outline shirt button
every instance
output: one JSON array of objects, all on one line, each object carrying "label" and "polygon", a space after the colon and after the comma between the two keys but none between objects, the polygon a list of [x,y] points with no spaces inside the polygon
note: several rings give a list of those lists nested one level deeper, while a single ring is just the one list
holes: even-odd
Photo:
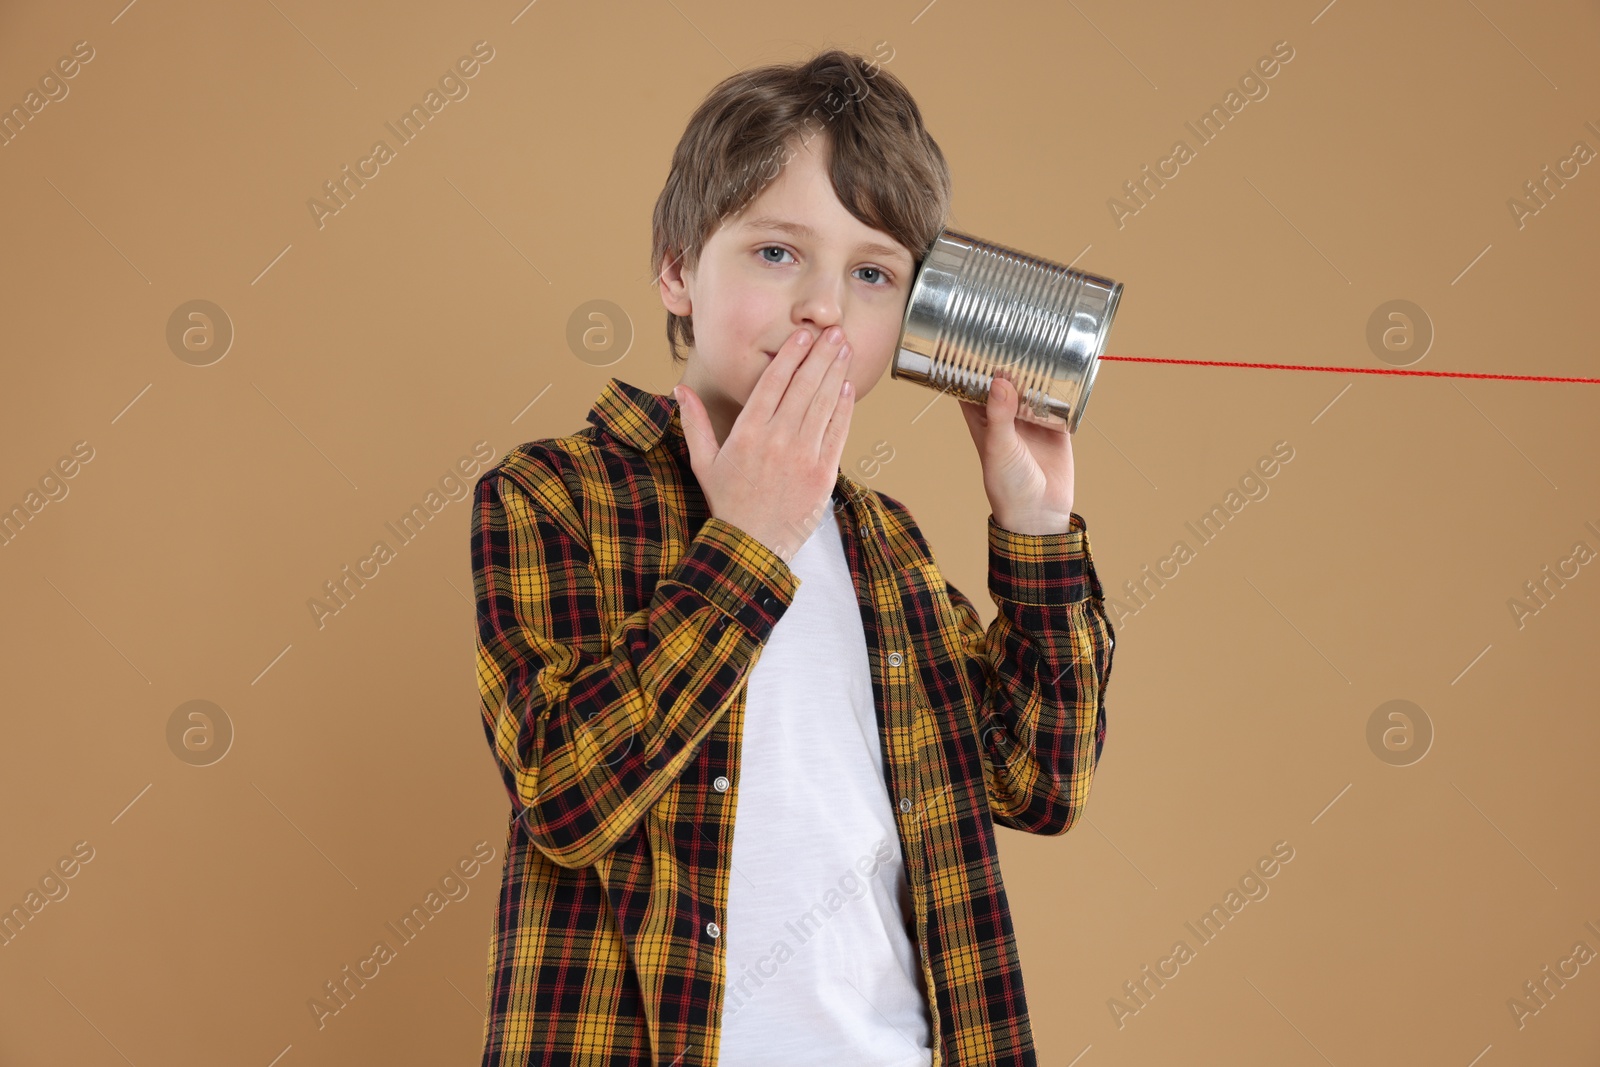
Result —
[{"label": "shirt button", "polygon": [[706,931],[709,937],[715,939],[720,936],[720,929],[715,922],[708,922],[706,926]]},{"label": "shirt button", "polygon": [[719,792],[725,792],[729,787],[729,779],[725,776],[719,776],[715,778],[713,785],[714,789]]},{"label": "shirt button", "polygon": [[902,663],[903,658],[900,652],[892,652],[888,657],[888,663],[892,666],[898,667]]},{"label": "shirt button", "polygon": [[774,609],[778,604],[777,599],[771,596],[766,596],[762,602],[763,607],[769,610]]},{"label": "shirt button", "polygon": [[902,797],[899,803],[900,812],[909,812],[912,807],[912,800],[908,797]]}]

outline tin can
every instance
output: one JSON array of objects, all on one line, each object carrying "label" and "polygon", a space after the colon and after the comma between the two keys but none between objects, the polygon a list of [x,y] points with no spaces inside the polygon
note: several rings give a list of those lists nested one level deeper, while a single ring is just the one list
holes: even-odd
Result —
[{"label": "tin can", "polygon": [[911,287],[891,376],[985,405],[996,373],[1013,381],[1019,396],[1018,418],[1075,432],[1087,402],[1123,286],[1118,282],[947,229],[937,235]]}]

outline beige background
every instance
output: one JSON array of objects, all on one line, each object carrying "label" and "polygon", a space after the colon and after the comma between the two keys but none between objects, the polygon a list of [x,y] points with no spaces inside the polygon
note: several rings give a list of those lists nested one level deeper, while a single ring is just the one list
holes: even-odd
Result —
[{"label": "beige background", "polygon": [[[321,629],[306,604],[483,440],[496,459],[521,441],[574,431],[609,375],[664,393],[676,381],[648,268],[649,215],[685,120],[710,86],[734,70],[835,45],[891,55],[953,167],[957,228],[1125,282],[1109,354],[1379,367],[1366,323],[1387,300],[1414,301],[1436,334],[1418,369],[1600,377],[1593,325],[1600,164],[1590,163],[1520,228],[1506,202],[1580,140],[1600,151],[1596,4],[1419,3],[981,5],[962,0],[750,6],[688,0],[622,5],[109,2],[0,8],[0,102],[9,110],[81,39],[95,56],[0,154],[4,220],[0,506],[18,504],[79,440],[94,454],[0,555],[5,620],[2,905],[17,905],[79,841],[94,856],[0,953],[0,1063],[475,1064],[482,1042],[485,963],[508,807],[480,727],[474,684],[468,504],[455,499]],[[1106,746],[1085,821],[1060,840],[1000,832],[1042,1064],[1580,1065],[1600,1057],[1600,962],[1590,962],[1519,1028],[1507,1002],[1583,943],[1600,953],[1594,693],[1600,568],[1585,566],[1519,629],[1507,602],[1582,542],[1600,551],[1595,415],[1600,386],[1105,363],[1075,445],[1078,500],[1108,594],[1152,566],[1280,440],[1295,458],[1119,630]],[[985,609],[984,498],[975,453],[952,400],[887,380],[858,408],[845,458],[853,473],[913,507],[950,578]],[[469,89],[320,229],[305,206],[480,39],[495,49]],[[1120,229],[1106,205],[1281,40],[1295,55],[1224,131]],[[481,842],[493,861],[324,1028],[306,1005]],[[196,298],[222,307],[236,334],[223,359],[193,367],[167,345],[168,318]],[[1434,732],[1423,758],[1395,767],[1368,744],[1368,719],[1391,699],[1413,701]],[[1281,840],[1295,855],[1211,945],[1185,930]],[[624,308],[627,355],[601,368],[568,350],[568,317],[592,299]],[[189,700],[213,701],[235,733],[221,761],[191,766],[167,727]],[[1196,956],[1119,1027],[1108,1002],[1182,938]],[[869,478],[855,463],[881,441],[895,454]]]}]

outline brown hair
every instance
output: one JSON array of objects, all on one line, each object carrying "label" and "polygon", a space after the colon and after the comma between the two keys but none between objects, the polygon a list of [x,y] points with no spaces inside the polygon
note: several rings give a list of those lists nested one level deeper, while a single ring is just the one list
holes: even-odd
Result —
[{"label": "brown hair", "polygon": [[[832,188],[843,206],[860,221],[895,238],[910,251],[918,266],[947,220],[951,193],[950,173],[940,148],[925,129],[919,109],[903,83],[874,60],[831,48],[798,63],[768,65],[731,75],[713,88],[691,117],[673,155],[669,175],[655,205],[652,224],[652,272],[658,277],[669,254],[693,269],[706,242],[726,217],[739,213],[774,180],[794,153],[790,142],[825,135]],[[674,362],[684,362],[678,345],[694,346],[692,319],[668,312],[667,335]]]}]

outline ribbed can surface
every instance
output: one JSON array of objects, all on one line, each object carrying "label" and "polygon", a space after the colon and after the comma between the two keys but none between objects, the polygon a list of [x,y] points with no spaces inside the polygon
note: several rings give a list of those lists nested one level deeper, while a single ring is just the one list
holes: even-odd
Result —
[{"label": "ribbed can surface", "polygon": [[1123,284],[948,229],[936,238],[912,286],[891,374],[983,405],[997,372],[1015,382],[1021,399],[1018,417],[1074,432],[1086,404]]}]

